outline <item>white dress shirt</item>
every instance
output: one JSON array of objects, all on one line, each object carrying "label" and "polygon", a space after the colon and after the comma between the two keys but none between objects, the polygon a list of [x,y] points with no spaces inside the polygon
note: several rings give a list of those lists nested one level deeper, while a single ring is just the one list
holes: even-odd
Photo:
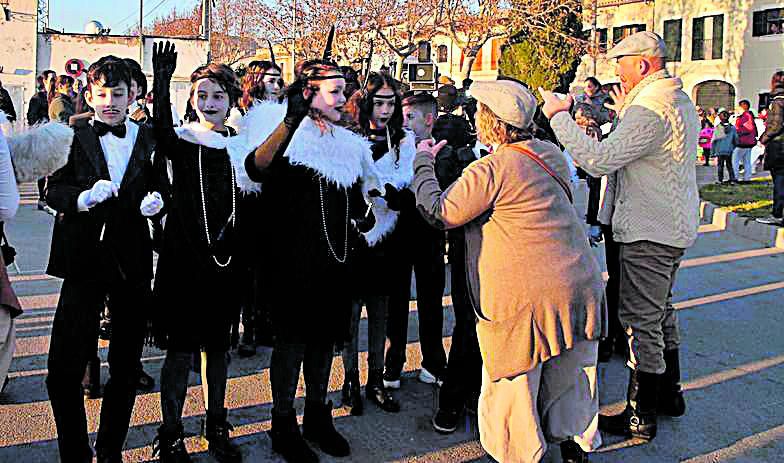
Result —
[{"label": "white dress shirt", "polygon": [[[130,160],[139,128],[137,124],[126,119],[124,123],[126,127],[126,134],[124,138],[120,138],[114,135],[110,132],[100,137],[99,140],[106,160],[111,181],[119,188]],[[80,193],[77,201],[78,211],[86,211],[89,209],[85,203],[89,194],[89,190]]]}]

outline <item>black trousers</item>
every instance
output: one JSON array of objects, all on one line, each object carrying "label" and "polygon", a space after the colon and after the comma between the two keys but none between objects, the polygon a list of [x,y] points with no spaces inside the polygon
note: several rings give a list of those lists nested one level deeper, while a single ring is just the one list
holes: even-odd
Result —
[{"label": "black trousers", "polygon": [[292,412],[301,366],[304,366],[304,376],[306,391],[306,401],[322,404],[326,401],[327,390],[334,349],[333,343],[290,343],[276,340],[272,354],[270,366],[270,380],[275,414],[285,415]]},{"label": "black trousers", "polygon": [[720,155],[717,158],[717,176],[719,182],[723,182],[724,178],[724,170],[726,166],[727,170],[729,175],[729,181],[734,182],[736,181],[736,174],[734,171],[732,163],[732,156]]},{"label": "black trousers", "polygon": [[400,274],[399,287],[394,290],[390,298],[387,322],[387,335],[389,342],[385,360],[385,379],[396,379],[400,377],[406,358],[406,352],[409,310],[411,273],[413,268],[416,279],[416,285],[419,327],[419,337],[422,355],[422,367],[438,377],[442,376],[446,367],[446,355],[443,345],[443,310],[442,301],[445,285],[444,240],[424,238],[420,244],[412,244],[413,250],[411,259],[400,266]]},{"label": "black trousers", "polygon": [[619,253],[619,243],[615,242],[613,238],[611,225],[601,225],[604,238],[606,265],[609,278],[606,285],[606,292],[608,312],[608,334],[607,339],[611,341],[621,340],[625,343],[626,337],[620,322],[618,307],[619,301],[620,266]]},{"label": "black trousers", "polygon": [[76,282],[66,279],[63,283],[53,323],[48,361],[47,387],[57,430],[60,455],[63,462],[91,461],[92,455],[89,442],[81,382],[88,362],[95,356],[95,347],[98,340],[99,320],[107,295],[112,302],[113,330],[108,356],[110,378],[104,390],[99,427],[95,447],[100,455],[119,455],[124,445],[135,400],[138,375],[137,369],[142,352],[146,323],[143,313],[149,300],[150,283],[105,285],[98,283]]},{"label": "black trousers", "polygon": [[773,182],[773,198],[772,217],[781,218],[784,216],[784,169],[780,168],[771,169],[771,171]]},{"label": "black trousers", "polygon": [[465,265],[465,243],[463,231],[449,231],[449,259],[451,270],[451,293],[455,320],[445,379],[440,390],[439,403],[440,408],[460,411],[467,401],[478,399],[481,388],[482,372],[482,360],[476,332],[476,316],[468,295]]}]

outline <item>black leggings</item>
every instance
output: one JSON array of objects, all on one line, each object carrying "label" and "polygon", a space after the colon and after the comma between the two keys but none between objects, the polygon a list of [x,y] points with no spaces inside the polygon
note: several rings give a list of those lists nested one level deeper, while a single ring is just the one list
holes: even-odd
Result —
[{"label": "black leggings", "polygon": [[327,390],[333,355],[333,343],[292,343],[276,339],[271,358],[270,371],[270,378],[274,409],[278,413],[286,414],[292,410],[301,368],[304,367],[304,377],[308,402],[324,404],[326,400]]},{"label": "black leggings", "polygon": [[[168,350],[161,372],[161,404],[164,429],[176,429],[181,423],[181,419],[188,386],[188,378],[194,362],[194,352],[180,352]],[[224,407],[228,368],[227,352],[223,351],[215,352],[201,352],[201,362],[202,384],[208,414],[221,412]]]}]

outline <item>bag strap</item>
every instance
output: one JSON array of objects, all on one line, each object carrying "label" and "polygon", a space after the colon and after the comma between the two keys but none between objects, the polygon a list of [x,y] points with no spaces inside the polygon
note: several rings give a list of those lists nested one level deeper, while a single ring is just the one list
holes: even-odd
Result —
[{"label": "bag strap", "polygon": [[542,160],[537,154],[526,148],[515,145],[503,145],[527,156],[536,163],[543,169],[561,186],[568,198],[570,203],[574,204],[573,196],[570,188],[567,183]]}]

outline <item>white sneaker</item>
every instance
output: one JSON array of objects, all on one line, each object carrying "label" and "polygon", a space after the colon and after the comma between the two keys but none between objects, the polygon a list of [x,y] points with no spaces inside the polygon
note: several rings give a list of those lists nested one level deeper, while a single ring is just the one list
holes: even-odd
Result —
[{"label": "white sneaker", "polygon": [[384,379],[383,382],[384,387],[388,389],[400,389],[401,383],[400,379],[394,380],[388,380]]},{"label": "white sneaker", "polygon": [[426,384],[436,384],[441,387],[442,381],[423,367],[422,367],[418,376],[419,381]]},{"label": "white sneaker", "polygon": [[756,222],[763,224],[773,225],[778,226],[784,226],[784,219],[771,216],[768,217],[756,219]]}]

